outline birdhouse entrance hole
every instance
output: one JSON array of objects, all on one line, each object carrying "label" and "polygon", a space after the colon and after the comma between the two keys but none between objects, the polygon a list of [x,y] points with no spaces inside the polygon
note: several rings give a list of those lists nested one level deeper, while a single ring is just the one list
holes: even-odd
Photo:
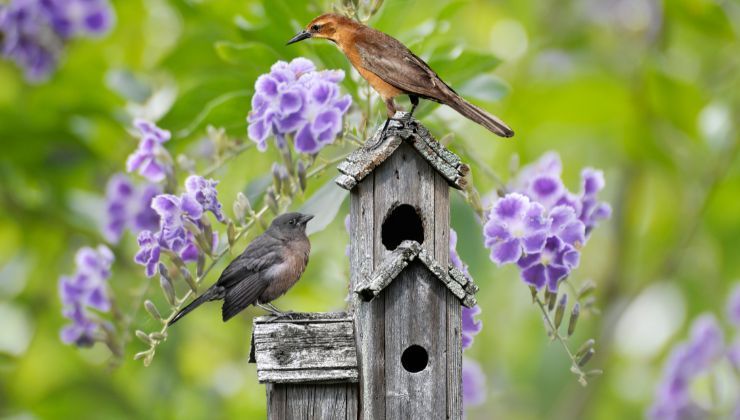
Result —
[{"label": "birdhouse entrance hole", "polygon": [[401,204],[391,208],[382,225],[381,232],[382,242],[386,249],[391,250],[395,250],[404,240],[413,240],[421,244],[424,239],[424,230],[421,218],[418,212],[413,206],[406,204]]},{"label": "birdhouse entrance hole", "polygon": [[428,363],[428,353],[422,346],[416,345],[411,345],[402,353],[401,360],[402,365],[405,370],[411,373],[416,373],[425,369]]}]

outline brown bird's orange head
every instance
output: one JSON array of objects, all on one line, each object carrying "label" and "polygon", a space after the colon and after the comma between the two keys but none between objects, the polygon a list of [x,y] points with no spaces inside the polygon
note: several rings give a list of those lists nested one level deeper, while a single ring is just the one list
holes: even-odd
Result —
[{"label": "brown bird's orange head", "polygon": [[320,38],[327,39],[334,42],[338,42],[338,35],[340,35],[342,30],[356,24],[353,20],[347,17],[332,13],[328,13],[319,16],[312,20],[306,27],[306,29],[300,32],[287,42],[288,45],[310,38]]}]

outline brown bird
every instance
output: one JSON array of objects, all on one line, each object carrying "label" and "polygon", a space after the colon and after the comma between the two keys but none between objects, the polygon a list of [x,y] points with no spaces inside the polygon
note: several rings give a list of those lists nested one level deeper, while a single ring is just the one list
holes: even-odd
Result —
[{"label": "brown bird", "polygon": [[503,121],[463,99],[448,85],[420,58],[399,41],[388,35],[349,18],[335,14],[323,14],[309,23],[306,28],[287,42],[290,44],[310,38],[324,38],[335,43],[358,71],[380,95],[383,99],[387,108],[388,119],[385,124],[385,128],[396,112],[394,98],[400,95],[408,95],[412,104],[411,115],[419,103],[419,97],[447,105],[466,117],[502,137],[511,137],[515,134]]},{"label": "brown bird", "polygon": [[308,263],[311,243],[305,233],[306,225],[314,216],[298,213],[285,213],[275,218],[267,230],[251,242],[243,252],[226,267],[217,282],[196,299],[180,311],[167,324],[171,325],[205,302],[216,300],[224,300],[222,308],[222,317],[225,322],[250,305],[254,304],[280,317],[286,315],[273,306],[270,302],[286,293],[300,278]]}]

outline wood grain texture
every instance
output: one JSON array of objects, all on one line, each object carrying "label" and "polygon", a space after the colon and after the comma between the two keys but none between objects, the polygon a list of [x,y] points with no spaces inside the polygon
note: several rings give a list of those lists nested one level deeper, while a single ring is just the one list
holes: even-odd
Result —
[{"label": "wood grain texture", "polygon": [[[389,285],[381,296],[385,296],[385,344],[384,348],[385,392],[386,403],[385,418],[434,418],[446,411],[445,385],[446,377],[445,370],[446,336],[445,289],[424,266],[414,261]],[[421,247],[434,253],[436,244],[434,235],[435,217],[435,177],[439,176],[427,162],[409,144],[403,143],[394,154],[375,171],[375,233],[374,250],[376,262],[386,258],[390,253],[382,243],[381,236],[382,224],[390,210],[400,204],[408,204],[416,208],[424,227],[424,240]],[[401,354],[412,345],[419,345],[427,351],[429,360],[425,369],[416,373],[407,372],[401,365]]]},{"label": "wood grain texture", "polygon": [[319,419],[336,420],[357,419],[358,407],[357,384],[267,384],[268,418],[272,420],[304,420]]},{"label": "wood grain texture", "polygon": [[[384,327],[384,316],[385,300],[383,296],[368,303],[361,303],[356,293],[350,293],[350,307],[355,317],[355,335],[360,369],[359,408],[362,417],[366,419],[383,419],[385,415],[385,381],[383,357]],[[361,281],[370,276],[375,267],[373,244],[375,233],[374,208],[374,173],[361,181],[351,193],[350,208],[350,290],[354,290]]]},{"label": "wood grain texture", "polygon": [[[447,292],[444,303],[445,307],[446,361],[445,395],[447,400],[446,409],[446,419],[461,419],[463,414],[462,399],[462,371],[461,308],[458,298]],[[439,244],[446,244],[435,249],[434,254],[436,261],[445,265],[449,265],[449,233],[450,229],[449,200],[449,189],[445,188],[445,182],[438,177],[435,181],[435,200],[437,212],[435,223],[435,241]]]},{"label": "wood grain texture", "polygon": [[294,319],[281,319],[270,322],[271,317],[262,317],[255,319],[252,340],[252,355],[256,365],[259,382],[285,383],[357,382],[359,376],[357,366],[357,357],[353,321],[344,313],[331,313],[329,314],[294,314]]}]

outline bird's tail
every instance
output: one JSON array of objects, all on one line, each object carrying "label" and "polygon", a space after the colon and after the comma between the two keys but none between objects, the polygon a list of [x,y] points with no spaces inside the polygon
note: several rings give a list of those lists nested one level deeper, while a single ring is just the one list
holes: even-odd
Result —
[{"label": "bird's tail", "polygon": [[504,123],[504,122],[480,108],[468,102],[459,96],[454,94],[448,105],[467,118],[481,125],[497,135],[503,137],[512,137],[514,134],[513,130]]},{"label": "bird's tail", "polygon": [[198,307],[202,304],[209,301],[219,299],[219,290],[217,290],[217,286],[214,286],[205,291],[204,293],[178,312],[168,323],[168,326],[171,326],[181,318]]}]

